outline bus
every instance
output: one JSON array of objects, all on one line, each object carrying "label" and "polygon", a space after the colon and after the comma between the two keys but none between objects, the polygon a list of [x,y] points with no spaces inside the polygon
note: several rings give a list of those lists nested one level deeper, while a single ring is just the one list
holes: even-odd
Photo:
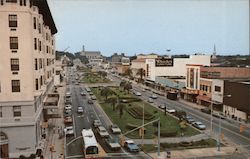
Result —
[{"label": "bus", "polygon": [[99,158],[99,145],[92,130],[93,129],[83,129],[82,131],[83,143],[83,147],[84,155],[86,159],[90,159],[90,158],[92,159]]}]

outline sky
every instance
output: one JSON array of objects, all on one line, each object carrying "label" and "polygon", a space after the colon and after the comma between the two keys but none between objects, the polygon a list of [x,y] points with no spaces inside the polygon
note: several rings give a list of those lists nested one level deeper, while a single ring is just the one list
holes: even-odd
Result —
[{"label": "sky", "polygon": [[66,51],[74,53],[82,50],[83,44],[86,51],[100,51],[104,55],[109,56],[115,53],[124,53],[127,55],[133,55],[141,53],[156,53],[161,55],[168,54],[172,55],[177,54],[192,54],[197,53],[212,54],[215,44],[217,54],[224,55],[230,55],[237,54],[246,55],[250,53],[249,44],[250,46],[249,21],[249,0],[48,0],[51,12],[58,30],[56,37],[56,49],[62,51],[68,48]]}]

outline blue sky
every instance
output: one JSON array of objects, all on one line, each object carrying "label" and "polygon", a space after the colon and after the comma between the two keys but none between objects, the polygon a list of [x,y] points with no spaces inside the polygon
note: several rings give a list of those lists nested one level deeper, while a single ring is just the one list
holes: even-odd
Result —
[{"label": "blue sky", "polygon": [[[100,51],[105,55],[109,56],[115,52],[119,53],[123,52],[129,55],[144,53],[173,54],[189,54],[198,53],[212,54],[214,44],[216,44],[217,53],[222,55],[233,54],[249,54],[249,0],[48,0],[52,14],[58,30],[56,37],[57,41],[57,50],[63,50],[69,46],[68,52],[76,52],[81,50],[83,45],[85,45],[85,50],[94,51]],[[166,49],[172,49],[167,53]]]}]

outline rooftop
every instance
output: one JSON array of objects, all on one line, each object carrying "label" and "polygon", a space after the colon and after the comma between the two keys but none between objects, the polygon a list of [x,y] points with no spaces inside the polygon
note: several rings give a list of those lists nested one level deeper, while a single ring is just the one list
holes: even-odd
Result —
[{"label": "rooftop", "polygon": [[37,6],[39,9],[39,13],[43,15],[45,25],[49,26],[50,30],[51,28],[51,33],[54,34],[58,33],[57,32],[57,29],[53,19],[52,15],[50,11],[49,6],[47,2],[47,0],[31,0],[31,4],[33,1],[33,5]]}]

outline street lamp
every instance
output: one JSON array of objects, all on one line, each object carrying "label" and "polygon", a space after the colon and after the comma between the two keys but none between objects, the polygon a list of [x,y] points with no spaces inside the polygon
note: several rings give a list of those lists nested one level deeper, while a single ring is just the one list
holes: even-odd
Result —
[{"label": "street lamp", "polygon": [[[219,114],[219,127],[218,134],[217,147],[218,149],[216,150],[220,151],[220,142],[221,128],[221,117]],[[213,102],[211,99],[211,104],[210,105],[211,111],[210,116],[211,114],[210,123],[210,132],[211,134],[210,135],[212,136],[212,132],[213,132],[212,128],[213,116],[212,117],[213,111]],[[223,95],[223,99],[225,97],[231,97],[231,95]]]}]

